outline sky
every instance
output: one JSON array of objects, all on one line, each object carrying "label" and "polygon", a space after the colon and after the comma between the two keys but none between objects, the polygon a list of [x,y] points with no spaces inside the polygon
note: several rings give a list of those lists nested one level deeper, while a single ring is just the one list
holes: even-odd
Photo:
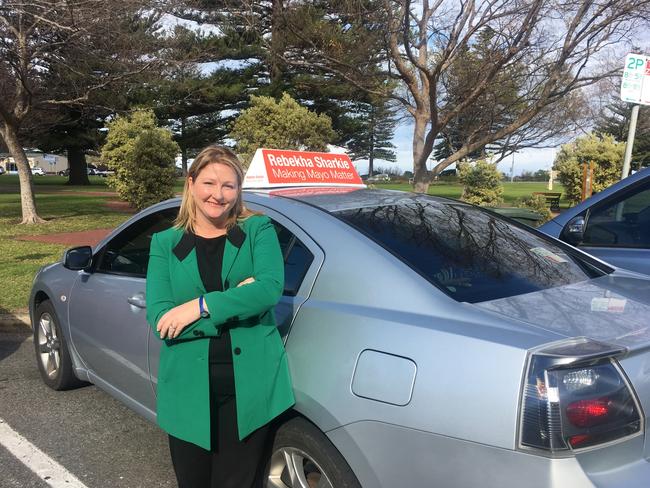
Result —
[{"label": "sky", "polygon": [[[530,171],[534,172],[540,169],[550,170],[556,153],[560,148],[552,148],[526,149],[516,153],[498,164],[498,169],[505,174],[510,176],[513,160],[514,158],[514,174],[519,175],[525,171]],[[380,160],[375,160],[374,167],[391,168],[394,164],[402,170],[400,171],[413,170],[412,144],[413,125],[406,122],[398,126],[392,141],[396,147],[395,152],[397,156],[397,162],[388,162]],[[367,160],[359,160],[354,162],[355,166],[360,174],[367,173]],[[430,170],[434,165],[434,160],[429,160],[427,166]]]}]

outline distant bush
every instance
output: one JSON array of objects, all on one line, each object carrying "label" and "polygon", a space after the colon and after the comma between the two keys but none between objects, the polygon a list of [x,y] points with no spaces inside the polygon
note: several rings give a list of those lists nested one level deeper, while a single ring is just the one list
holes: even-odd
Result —
[{"label": "distant bush", "polygon": [[516,200],[515,206],[522,208],[526,208],[531,210],[537,213],[543,218],[539,221],[539,225],[551,220],[552,216],[551,211],[547,208],[545,196],[541,195],[532,195]]},{"label": "distant bush", "polygon": [[285,92],[277,103],[273,98],[264,96],[251,96],[250,107],[240,113],[234,123],[229,136],[236,141],[236,150],[243,164],[248,166],[258,148],[293,150],[326,151],[329,143],[334,139],[336,134],[332,128],[331,120],[327,115],[315,113],[302,106]]},{"label": "distant bush", "polygon": [[102,149],[102,160],[116,173],[108,178],[108,184],[116,190],[120,197],[139,210],[161,201],[173,197],[173,187],[175,180],[175,158],[179,151],[179,147],[173,140],[170,130],[157,127],[155,117],[151,110],[139,110],[126,117],[118,117],[108,125],[109,130],[106,142]]},{"label": "distant bush", "polygon": [[593,193],[601,191],[617,181],[620,177],[625,147],[625,143],[619,143],[610,135],[601,136],[590,134],[590,135],[578,138],[573,142],[562,146],[554,162],[554,169],[558,171],[558,179],[564,187],[567,198],[573,203],[579,202],[581,197],[583,174],[582,163],[595,162],[595,167],[592,187]]},{"label": "distant bush", "polygon": [[463,186],[463,192],[460,199],[477,205],[492,206],[496,206],[502,202],[503,188],[501,182],[501,174],[497,169],[495,165],[482,160],[472,163],[461,163],[457,164],[458,172],[458,179]]}]

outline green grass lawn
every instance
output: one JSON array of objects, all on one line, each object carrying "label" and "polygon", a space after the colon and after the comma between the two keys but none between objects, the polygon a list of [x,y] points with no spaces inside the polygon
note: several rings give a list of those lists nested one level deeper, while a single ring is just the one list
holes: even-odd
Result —
[{"label": "green grass lawn", "polygon": [[[544,192],[548,191],[546,182],[504,182],[503,185],[504,190],[503,194],[504,206],[514,205],[517,200],[525,196],[529,196],[534,192]],[[462,186],[456,183],[451,183],[437,182],[429,186],[428,194],[436,196],[459,199],[462,193]],[[377,183],[373,186],[377,188],[407,191],[412,191],[412,187],[407,183]],[[562,208],[568,208],[569,202],[565,199],[564,188],[559,184],[555,182],[552,192],[562,192],[560,204]]]},{"label": "green grass lawn", "polygon": [[[34,176],[34,183],[37,193],[40,188],[43,191],[68,191],[72,192],[81,191],[88,191],[97,192],[102,191],[111,192],[114,190],[107,185],[107,178],[89,175],[90,186],[82,185],[67,185],[68,177],[55,175],[48,175],[44,176]],[[19,191],[19,182],[18,175],[9,175],[5,174],[0,176],[0,193],[5,193],[13,191],[11,190]],[[177,178],[174,187],[174,191],[178,193],[182,192],[184,182],[184,178]]]},{"label": "green grass lawn", "polygon": [[[21,217],[20,197],[18,193],[0,194],[0,283],[4,284],[0,297],[0,313],[26,310],[28,297],[34,275],[42,265],[59,260],[66,246],[18,240],[15,238],[22,235],[37,235],[115,227],[128,218],[128,214],[111,210],[104,205],[109,197],[86,196],[70,194],[65,191],[40,194],[38,185],[36,191],[36,202],[39,215],[49,221],[41,225],[19,225]],[[94,187],[81,187],[89,189]]]},{"label": "green grass lawn", "polygon": [[[130,215],[106,208],[106,201],[117,198],[110,194],[104,196],[88,195],[83,192],[94,192],[111,191],[106,185],[106,179],[101,177],[91,177],[91,186],[67,186],[67,177],[49,176],[34,178],[37,208],[40,216],[48,220],[46,224],[29,226],[19,225],[21,213],[18,177],[14,175],[1,175],[0,180],[0,283],[4,284],[0,299],[0,313],[26,310],[28,297],[34,275],[42,265],[59,260],[66,246],[17,240],[17,236],[71,232],[114,227],[126,220]],[[546,183],[504,183],[504,206],[513,205],[516,200],[533,192],[546,190]],[[454,198],[460,197],[462,189],[459,185],[437,183],[430,186],[429,193],[433,195]],[[411,191],[409,184],[388,183],[375,185],[376,188],[394,189]],[[177,192],[181,192],[183,180],[179,179],[174,187]],[[559,185],[553,191],[563,191]]]},{"label": "green grass lawn", "polygon": [[[106,182],[106,178],[99,176],[89,176],[90,186],[68,185],[68,177],[55,175],[47,175],[45,176],[34,176],[33,181],[36,189],[42,188],[45,191],[55,190],[86,191],[111,191]],[[9,175],[5,174],[0,176],[0,192],[6,192],[14,188],[19,191],[19,179],[18,175]]]}]

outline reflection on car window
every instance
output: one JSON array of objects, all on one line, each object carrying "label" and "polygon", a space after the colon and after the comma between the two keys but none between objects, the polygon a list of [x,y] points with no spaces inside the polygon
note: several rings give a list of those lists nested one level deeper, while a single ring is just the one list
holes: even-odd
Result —
[{"label": "reflection on car window", "polygon": [[585,265],[556,245],[525,230],[471,206],[444,203],[424,197],[407,197],[395,204],[338,211],[335,215],[360,230],[397,256],[440,289],[458,301],[472,303],[517,295],[585,280],[603,273]]},{"label": "reflection on car window", "polygon": [[171,227],[177,215],[178,208],[172,208],[155,213],[139,220],[124,230],[109,242],[102,252],[96,271],[102,272],[123,274],[135,276],[145,277],[147,270],[151,237],[155,233]]},{"label": "reflection on car window", "polygon": [[586,226],[582,245],[616,247],[650,248],[650,183],[636,189],[632,194],[628,193],[613,201],[609,201],[604,207],[598,208],[591,212]]},{"label": "reflection on car window", "polygon": [[306,248],[302,242],[285,227],[274,221],[273,223],[276,229],[285,264],[285,278],[284,295],[295,296],[306,273],[314,258],[312,253]]}]

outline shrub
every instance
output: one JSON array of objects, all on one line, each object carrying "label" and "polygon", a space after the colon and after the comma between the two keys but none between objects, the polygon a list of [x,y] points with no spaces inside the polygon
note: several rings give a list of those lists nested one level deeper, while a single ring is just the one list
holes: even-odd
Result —
[{"label": "shrub", "polygon": [[235,121],[230,135],[236,142],[236,150],[245,166],[249,164],[255,152],[259,148],[298,150],[327,151],[327,146],[335,137],[330,118],[323,114],[319,115],[298,104],[295,100],[285,93],[278,103],[272,97],[256,96],[251,96],[251,106],[240,114]]},{"label": "shrub", "polygon": [[552,217],[551,211],[547,207],[546,202],[546,198],[542,195],[531,195],[517,200],[515,204],[517,207],[529,209],[537,213],[541,216],[541,220],[539,221],[539,225],[540,225],[550,220]]},{"label": "shrub", "polygon": [[172,197],[175,178],[175,158],[179,151],[179,146],[173,141],[171,132],[156,125],[155,117],[152,111],[139,110],[126,117],[119,117],[108,125],[109,130],[106,142],[102,150],[102,160],[116,173],[108,179],[108,184],[116,190],[119,197],[138,209],[142,209],[156,203]]},{"label": "shrub", "polygon": [[581,200],[583,172],[582,164],[594,161],[595,165],[592,187],[593,192],[599,192],[617,181],[620,177],[625,147],[625,143],[619,143],[610,135],[599,136],[594,134],[578,138],[573,142],[562,146],[555,160],[553,168],[558,171],[558,178],[564,187],[567,198],[574,204]]},{"label": "shrub", "polygon": [[495,165],[482,160],[472,163],[458,163],[458,178],[463,187],[462,200],[478,205],[492,206],[496,206],[502,202],[502,198],[503,188],[501,184],[501,173],[497,170]]}]

